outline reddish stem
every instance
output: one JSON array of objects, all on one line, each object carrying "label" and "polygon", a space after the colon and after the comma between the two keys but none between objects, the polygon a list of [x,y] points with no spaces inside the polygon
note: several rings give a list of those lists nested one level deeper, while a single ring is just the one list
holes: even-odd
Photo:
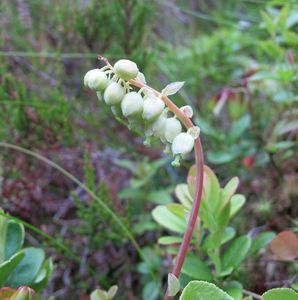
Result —
[{"label": "reddish stem", "polygon": [[[201,202],[203,185],[203,173],[204,159],[202,146],[199,136],[195,141],[195,150],[196,172],[196,187],[195,198],[193,204],[191,214],[188,223],[186,231],[184,235],[182,243],[180,247],[172,273],[178,278],[179,278],[184,261],[190,245],[198,215]],[[146,88],[152,91],[164,101],[167,106],[180,120],[187,129],[195,126],[190,119],[166,96],[157,91],[143,83],[139,81],[135,80],[130,80],[129,83],[139,88]],[[112,67],[106,58],[99,56],[99,59],[103,60],[108,66]],[[163,300],[170,300],[174,297],[169,296],[167,291]]]}]

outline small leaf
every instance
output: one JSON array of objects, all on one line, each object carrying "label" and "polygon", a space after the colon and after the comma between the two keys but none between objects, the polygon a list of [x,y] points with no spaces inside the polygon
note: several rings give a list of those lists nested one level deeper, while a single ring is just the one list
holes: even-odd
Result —
[{"label": "small leaf", "polygon": [[159,283],[153,281],[149,281],[145,286],[143,292],[143,299],[150,300],[154,300],[158,299],[160,287]]},{"label": "small leaf", "polygon": [[267,246],[272,240],[275,236],[275,233],[273,232],[263,232],[259,234],[253,239],[250,251],[249,250],[248,256],[252,256],[256,254],[263,248],[267,247]]},{"label": "small leaf", "polygon": [[111,299],[115,296],[118,290],[118,286],[116,285],[114,285],[110,287],[107,294],[108,298]]},{"label": "small leaf", "polygon": [[193,200],[191,195],[190,194],[189,189],[187,185],[188,184],[178,184],[175,189],[175,194],[178,199],[185,208],[190,210],[191,209]]},{"label": "small leaf", "polygon": [[252,243],[251,238],[246,235],[242,235],[244,236],[239,237],[232,242],[224,253],[222,257],[222,270],[229,269],[227,268],[233,267],[234,269],[237,268],[247,255]]},{"label": "small leaf", "polygon": [[214,285],[214,284],[202,281],[191,281],[185,288],[182,293],[181,297],[178,299],[183,300],[233,300],[233,298],[231,297],[225,292]]},{"label": "small leaf", "polygon": [[271,241],[270,248],[273,253],[276,257],[277,259],[286,261],[290,261],[294,260],[298,258],[298,236],[293,232],[289,230],[280,233]]},{"label": "small leaf", "polygon": [[185,82],[175,82],[168,84],[162,91],[162,95],[163,93],[166,97],[167,96],[175,94],[183,87],[184,83]]},{"label": "small leaf", "polygon": [[207,264],[199,259],[194,253],[190,252],[186,255],[186,256],[184,264],[182,269],[182,273],[191,277],[191,278],[196,279],[210,281],[213,279],[212,274]]},{"label": "small leaf", "polygon": [[107,294],[106,292],[99,289],[98,289],[94,291],[93,291],[90,296],[90,299],[93,300],[108,300]]},{"label": "small leaf", "polygon": [[152,211],[152,215],[155,221],[164,227],[175,232],[182,233],[184,233],[186,229],[186,223],[184,218],[180,218],[169,210],[166,206],[158,206]]},{"label": "small leaf", "polygon": [[18,287],[22,285],[31,285],[34,281],[35,277],[36,278],[44,260],[45,255],[44,251],[40,248],[29,247],[22,250],[25,254],[25,256],[17,267],[8,278],[7,285],[11,287]]},{"label": "small leaf", "polygon": [[8,259],[14,254],[21,249],[22,246],[24,241],[24,237],[25,233],[23,225],[12,220],[9,220],[7,224],[6,240],[5,249],[5,257],[6,261]]},{"label": "small leaf", "polygon": [[242,194],[237,194],[233,196],[232,196],[231,200],[231,204],[230,217],[234,216],[241,208],[245,203],[246,199],[245,198]]},{"label": "small leaf", "polygon": [[5,261],[1,264],[0,265],[0,286],[2,286],[6,284],[7,283],[7,279],[11,273],[15,270],[24,257],[25,254],[22,250],[11,257],[10,259]]},{"label": "small leaf", "polygon": [[161,237],[158,239],[158,243],[161,245],[166,245],[181,244],[182,240],[182,238],[181,237],[167,236],[163,236],[165,237]]},{"label": "small leaf", "polygon": [[294,289],[286,288],[274,288],[276,289],[272,289],[266,292],[262,295],[263,300],[298,300],[298,293],[293,290]]},{"label": "small leaf", "polygon": [[167,289],[168,296],[173,297],[179,292],[180,288],[180,284],[178,279],[174,274],[170,273],[168,275],[168,291]]},{"label": "small leaf", "polygon": [[232,297],[236,300],[242,300],[243,294],[243,289],[242,284],[236,281],[232,281],[230,282],[225,282],[224,286],[224,290]]},{"label": "small leaf", "polygon": [[234,228],[230,227],[226,227],[223,234],[221,242],[221,245],[229,241],[233,238],[235,237],[236,232]]}]

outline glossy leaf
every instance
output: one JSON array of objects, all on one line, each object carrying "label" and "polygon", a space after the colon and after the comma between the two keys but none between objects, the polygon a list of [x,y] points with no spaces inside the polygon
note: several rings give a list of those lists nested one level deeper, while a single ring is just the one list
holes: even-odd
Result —
[{"label": "glossy leaf", "polygon": [[248,256],[251,256],[256,254],[262,249],[266,247],[272,240],[275,236],[276,236],[274,232],[263,232],[259,234],[252,240],[252,243]]},{"label": "glossy leaf", "polygon": [[245,235],[238,238],[233,241],[232,242],[224,253],[222,257],[222,270],[229,269],[227,268],[233,267],[234,269],[237,268],[247,255],[250,249],[252,243],[251,238],[246,235]]},{"label": "glossy leaf", "polygon": [[12,220],[9,220],[7,224],[6,238],[5,249],[5,257],[6,261],[8,259],[14,254],[21,249],[22,246],[24,241],[24,237],[25,233],[23,225]]},{"label": "glossy leaf", "polygon": [[158,206],[152,211],[152,215],[155,221],[164,227],[175,232],[184,233],[186,228],[186,224],[185,220],[180,218],[172,212],[165,206]]},{"label": "glossy leaf", "polygon": [[0,266],[0,286],[7,285],[7,286],[11,286],[12,285],[8,284],[8,280],[7,280],[10,274],[15,270],[22,260],[24,258],[25,254],[22,250],[14,255],[9,259],[3,262]]},{"label": "glossy leaf", "polygon": [[234,299],[225,292],[214,285],[214,284],[202,281],[192,281],[187,285],[183,291],[181,297],[178,299],[183,300],[232,300]]},{"label": "glossy leaf", "polygon": [[165,245],[180,244],[182,241],[182,237],[170,236],[166,236],[162,237],[158,239],[158,243],[161,245]]},{"label": "glossy leaf", "polygon": [[175,194],[176,196],[180,202],[185,208],[190,210],[192,206],[193,199],[189,191],[188,185],[186,184],[178,184],[175,189]]},{"label": "glossy leaf", "polygon": [[186,256],[184,264],[181,272],[187,275],[193,279],[196,279],[210,281],[213,279],[212,274],[207,264],[199,259],[194,253],[190,252],[186,255]]},{"label": "glossy leaf", "polygon": [[231,202],[230,217],[230,218],[234,216],[242,207],[245,203],[246,199],[245,198],[242,194],[237,194],[233,196],[232,197],[230,201]]},{"label": "glossy leaf", "polygon": [[18,287],[22,285],[29,285],[33,283],[35,278],[36,278],[44,260],[45,256],[44,251],[39,248],[29,247],[22,250],[25,255],[21,262],[8,278],[7,285],[11,287]]},{"label": "glossy leaf", "polygon": [[230,281],[232,282],[226,282],[224,286],[224,289],[233,299],[238,300],[242,300],[243,294],[243,288],[241,284],[239,282],[235,281]]},{"label": "glossy leaf", "polygon": [[263,294],[262,298],[264,299],[262,300],[298,300],[298,293],[292,289],[288,288],[274,288],[276,289],[272,289]]}]

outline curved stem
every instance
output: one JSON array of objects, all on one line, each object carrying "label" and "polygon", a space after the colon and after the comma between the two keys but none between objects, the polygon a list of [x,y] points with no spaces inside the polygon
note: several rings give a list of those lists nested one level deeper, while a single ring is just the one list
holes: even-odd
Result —
[{"label": "curved stem", "polygon": [[[198,215],[201,202],[203,185],[203,175],[204,159],[202,146],[199,136],[195,141],[195,150],[196,172],[196,188],[195,197],[192,208],[186,231],[184,235],[183,240],[178,253],[172,273],[178,278],[179,278],[181,271],[192,237]],[[128,81],[130,84],[141,89],[144,88],[151,90],[155,95],[161,98],[169,109],[177,116],[187,129],[195,126],[190,119],[166,96],[157,91],[149,86],[139,81],[133,79]],[[106,58],[102,56],[97,57],[104,61],[111,69],[112,67]],[[169,296],[167,291],[164,298],[164,300],[170,300],[174,297]]]},{"label": "curved stem", "polygon": [[[195,141],[195,149],[196,171],[196,188],[195,197],[192,208],[186,231],[184,235],[183,240],[178,253],[174,267],[172,273],[178,278],[179,278],[186,254],[187,254],[197,219],[201,202],[203,185],[203,171],[204,161],[202,145],[199,136]],[[169,109],[177,116],[187,129],[193,127],[194,125],[190,119],[167,97],[155,90],[145,84],[135,80],[130,80],[129,83],[137,87],[150,89],[152,91],[163,100]],[[167,291],[164,300],[170,300],[174,298],[168,295]]]}]

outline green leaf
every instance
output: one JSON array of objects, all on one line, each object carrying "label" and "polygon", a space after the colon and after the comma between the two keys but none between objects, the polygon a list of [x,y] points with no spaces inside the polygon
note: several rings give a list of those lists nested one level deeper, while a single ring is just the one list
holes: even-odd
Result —
[{"label": "green leaf", "polygon": [[225,282],[224,287],[224,289],[233,299],[238,300],[242,300],[243,294],[243,289],[242,284],[236,281],[232,281],[230,282]]},{"label": "green leaf", "polygon": [[102,290],[98,289],[94,291],[93,291],[90,296],[90,299],[93,300],[108,300],[107,292],[106,292]]},{"label": "green leaf", "polygon": [[43,289],[47,284],[51,276],[54,269],[54,266],[52,258],[51,257],[45,261],[44,262],[37,276],[34,281],[34,283],[30,286],[37,292]]},{"label": "green leaf", "polygon": [[226,185],[221,191],[221,198],[222,205],[224,205],[229,202],[231,198],[234,194],[235,193],[237,188],[238,188],[239,182],[239,178],[237,177],[233,177]]},{"label": "green leaf", "polygon": [[168,275],[168,296],[173,297],[179,292],[180,288],[180,284],[178,279],[174,274],[170,273]]},{"label": "green leaf", "polygon": [[225,292],[214,285],[214,284],[202,281],[192,281],[187,285],[183,291],[181,297],[178,299],[183,300],[233,300],[233,298],[231,297]]},{"label": "green leaf", "polygon": [[190,252],[186,255],[186,256],[184,264],[182,269],[182,273],[189,276],[194,279],[206,280],[207,281],[212,281],[213,277],[211,272],[207,264],[199,259],[194,253]]},{"label": "green leaf", "polygon": [[222,270],[225,270],[231,267],[236,268],[240,265],[247,255],[250,249],[252,243],[251,238],[246,235],[243,235],[233,241],[232,242],[224,253],[222,257]]},{"label": "green leaf", "polygon": [[148,283],[147,283],[144,288],[143,293],[143,299],[150,300],[156,300],[158,298],[159,294],[160,287],[159,283],[152,281]]},{"label": "green leaf", "polygon": [[235,229],[231,227],[226,227],[223,234],[221,242],[221,245],[229,241],[233,238],[235,237],[236,233]]},{"label": "green leaf", "polygon": [[186,223],[184,218],[182,219],[180,218],[172,212],[165,206],[158,206],[152,211],[152,215],[155,221],[164,227],[175,232],[182,233],[184,233],[186,229]]},{"label": "green leaf", "polygon": [[23,225],[12,220],[9,220],[7,224],[6,238],[5,251],[5,260],[9,259],[11,256],[21,249],[22,246],[24,241],[24,237],[25,233]]},{"label": "green leaf", "polygon": [[163,236],[165,237],[161,237],[158,239],[158,243],[161,245],[165,245],[180,244],[182,241],[182,237],[168,236]]},{"label": "green leaf", "polygon": [[108,294],[108,298],[110,299],[114,298],[114,297],[116,294],[118,290],[118,286],[116,285],[114,285],[110,287],[107,293]]},{"label": "green leaf", "polygon": [[245,115],[235,122],[233,124],[229,132],[228,137],[229,142],[231,143],[235,142],[238,138],[242,136],[246,129],[249,128],[250,124],[250,116],[247,114]]},{"label": "green leaf", "polygon": [[274,232],[264,232],[257,235],[256,238],[253,239],[251,247],[249,251],[248,256],[252,256],[258,253],[261,249],[266,247],[272,240],[276,235]]},{"label": "green leaf", "polygon": [[185,208],[190,210],[191,209],[193,200],[191,195],[189,191],[188,185],[186,184],[178,184],[175,189],[175,194],[178,199],[180,202]]},{"label": "green leaf", "polygon": [[216,164],[223,164],[228,163],[234,160],[234,159],[238,156],[229,152],[219,151],[208,151],[207,154],[207,158],[209,162]]},{"label": "green leaf", "polygon": [[24,258],[25,254],[22,250],[14,255],[8,260],[7,260],[0,265],[0,286],[8,285],[10,284],[6,284],[7,280],[7,279],[9,276],[16,268],[22,260]]},{"label": "green leaf", "polygon": [[276,289],[272,289],[264,293],[262,296],[264,300],[298,300],[298,293],[293,290],[294,289],[286,288],[274,288]]},{"label": "green leaf", "polygon": [[237,194],[233,196],[232,196],[231,200],[231,204],[230,217],[234,216],[241,208],[245,203],[246,199],[245,198],[242,194]]},{"label": "green leaf", "polygon": [[7,285],[11,287],[18,287],[22,285],[29,285],[33,284],[34,280],[37,276],[39,271],[40,270],[45,257],[44,251],[40,248],[29,247],[22,250],[25,255],[21,262],[8,278]]}]

